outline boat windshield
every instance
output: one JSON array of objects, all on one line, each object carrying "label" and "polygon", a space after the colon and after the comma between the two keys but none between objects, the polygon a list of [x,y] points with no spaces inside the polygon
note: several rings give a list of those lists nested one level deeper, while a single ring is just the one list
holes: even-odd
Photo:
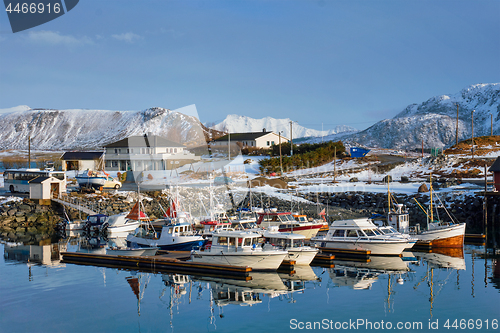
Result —
[{"label": "boat windshield", "polygon": [[362,231],[369,237],[372,237],[378,235],[371,229],[366,229]]},{"label": "boat windshield", "polygon": [[279,215],[280,220],[283,222],[296,222],[296,221],[293,217],[292,215],[287,214],[285,215]]},{"label": "boat windshield", "polygon": [[338,229],[334,231],[333,236],[334,237],[344,237],[345,235],[345,230],[341,229]]},{"label": "boat windshield", "polygon": [[347,230],[346,238],[347,237],[358,237],[358,234],[356,230]]}]

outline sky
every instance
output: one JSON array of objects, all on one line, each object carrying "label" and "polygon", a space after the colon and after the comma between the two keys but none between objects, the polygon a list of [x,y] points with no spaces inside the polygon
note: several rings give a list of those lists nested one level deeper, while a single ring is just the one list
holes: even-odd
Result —
[{"label": "sky", "polygon": [[393,117],[410,104],[422,102],[436,95],[453,94],[472,84],[500,82],[500,0],[380,0],[310,1],[288,0],[256,1],[230,0],[226,1],[108,0],[82,0],[69,12],[54,20],[22,32],[12,33],[6,12],[0,13],[0,109],[24,105],[34,108],[69,109],[139,110],[157,106],[173,110],[194,104],[202,122],[221,122],[229,113],[254,117],[289,118],[306,127],[326,130],[341,124],[363,129],[380,120]]}]

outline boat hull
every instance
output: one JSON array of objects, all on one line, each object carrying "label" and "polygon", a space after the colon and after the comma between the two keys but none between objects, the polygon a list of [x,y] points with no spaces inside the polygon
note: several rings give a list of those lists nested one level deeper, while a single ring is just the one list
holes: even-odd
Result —
[{"label": "boat hull", "polygon": [[310,265],[310,264],[314,259],[317,253],[318,253],[318,249],[302,249],[296,248],[298,249],[289,249],[288,251],[288,255],[285,260],[294,260],[296,265]]},{"label": "boat hull", "polygon": [[432,247],[445,247],[456,248],[463,247],[464,241],[465,230],[466,224],[463,223],[444,227],[440,227],[435,229],[422,231],[422,232],[414,236],[420,242],[432,242]]},{"label": "boat hull", "polygon": [[142,224],[138,221],[134,222],[128,223],[125,225],[115,225],[117,226],[108,225],[107,228],[108,233],[114,233],[127,232],[131,232],[133,231],[141,225]]},{"label": "boat hull", "polygon": [[85,177],[77,176],[76,179],[80,187],[89,187],[99,189],[97,188],[104,187],[106,181],[106,177]]},{"label": "boat hull", "polygon": [[132,236],[127,238],[127,245],[129,246],[133,243],[140,245],[138,246],[157,247],[162,250],[181,251],[191,251],[195,247],[200,247],[204,245],[206,241],[202,237],[196,236],[192,236],[178,237],[172,242],[168,242],[162,239],[153,239],[143,238]]},{"label": "boat hull", "polygon": [[138,248],[136,249],[108,249],[106,250],[106,254],[110,255],[123,256],[154,256],[159,248]]},{"label": "boat hull", "polygon": [[285,251],[273,251],[273,253],[259,252],[231,252],[227,253],[217,252],[193,251],[191,255],[191,259],[193,262],[228,265],[239,266],[245,266],[250,267],[254,270],[277,270],[281,263],[289,254]]},{"label": "boat hull", "polygon": [[311,238],[316,236],[319,231],[322,227],[322,225],[313,225],[311,226],[304,226],[292,228],[284,228],[280,227],[278,232],[282,232],[298,234],[305,236],[306,239],[311,239]]},{"label": "boat hull", "polygon": [[404,249],[412,247],[415,243],[414,241],[394,241],[390,242],[378,241],[370,241],[366,242],[362,241],[352,242],[333,240],[315,240],[315,244],[321,247],[326,248],[344,250],[365,251],[369,251],[373,255],[400,255]]}]

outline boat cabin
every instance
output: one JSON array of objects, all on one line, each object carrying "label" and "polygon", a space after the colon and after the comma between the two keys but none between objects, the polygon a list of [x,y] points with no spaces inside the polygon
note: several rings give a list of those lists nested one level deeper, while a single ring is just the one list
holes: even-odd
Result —
[{"label": "boat cabin", "polygon": [[369,219],[355,219],[349,220],[337,221],[333,222],[328,231],[327,237],[342,238],[361,238],[374,237],[383,235],[376,225],[372,223]]},{"label": "boat cabin", "polygon": [[306,215],[293,215],[294,219],[300,222],[309,222],[309,221]]},{"label": "boat cabin", "polygon": [[208,221],[201,221],[200,223],[203,227],[202,233],[204,236],[209,235],[211,236],[214,231],[217,230],[231,230],[232,228],[232,223],[228,222],[214,220],[210,220]]},{"label": "boat cabin", "polygon": [[258,213],[258,217],[257,224],[262,225],[266,227],[271,226],[277,226],[281,224],[281,223],[292,222],[296,222],[296,221],[290,212],[271,212],[273,211],[269,212]]},{"label": "boat cabin", "polygon": [[304,245],[305,236],[298,234],[294,234],[282,233],[278,232],[276,233],[269,233],[264,235],[266,242],[274,246],[284,249],[296,248],[303,247]]},{"label": "boat cabin", "polygon": [[390,212],[388,215],[388,225],[394,228],[400,232],[408,234],[410,230],[409,219],[408,209],[402,204],[397,204],[395,210]]},{"label": "boat cabin", "polygon": [[251,232],[239,231],[226,231],[218,230],[212,234],[212,243],[211,247],[212,251],[222,250],[226,252],[247,251],[253,250],[263,243],[264,240],[262,236],[259,234]]}]

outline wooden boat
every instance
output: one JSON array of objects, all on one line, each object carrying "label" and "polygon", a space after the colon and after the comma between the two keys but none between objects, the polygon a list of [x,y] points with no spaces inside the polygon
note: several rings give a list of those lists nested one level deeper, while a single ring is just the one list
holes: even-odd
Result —
[{"label": "wooden boat", "polygon": [[191,253],[191,261],[198,262],[250,267],[254,270],[277,270],[284,259],[288,256],[288,252],[283,250],[278,249],[269,244],[263,244],[263,236],[257,233],[242,231],[218,230],[212,234],[212,242],[211,246],[202,250],[193,250]]},{"label": "wooden boat", "polygon": [[312,237],[311,242],[316,244],[316,246],[343,250],[349,250],[370,251],[372,255],[400,255],[404,249],[411,248],[417,240],[397,233],[393,235],[384,235],[374,223],[369,218],[360,218],[362,219],[341,220],[335,221],[330,225],[328,233],[324,236]]}]

